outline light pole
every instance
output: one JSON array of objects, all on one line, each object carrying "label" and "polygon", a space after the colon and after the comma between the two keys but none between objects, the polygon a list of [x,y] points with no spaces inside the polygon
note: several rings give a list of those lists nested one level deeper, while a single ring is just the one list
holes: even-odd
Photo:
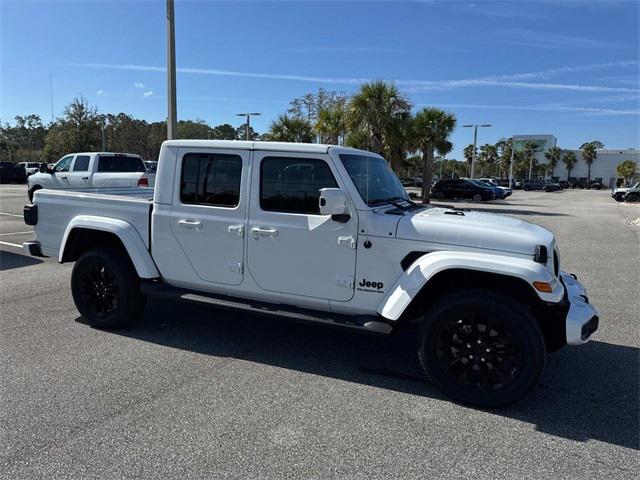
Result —
[{"label": "light pole", "polygon": [[101,124],[101,142],[102,152],[106,152],[106,134],[105,130],[106,120],[105,114],[100,116]]},{"label": "light pole", "polygon": [[175,48],[174,0],[167,0],[166,7],[167,29],[167,82],[168,96],[167,135],[168,140],[174,139],[177,135],[177,113],[176,90],[176,71]]},{"label": "light pole", "polygon": [[478,127],[491,127],[491,124],[470,124],[462,126],[465,128],[469,128],[474,127],[474,137],[472,157],[471,171],[470,174],[471,179],[475,178],[474,177],[475,167],[476,154],[477,142],[477,131]]},{"label": "light pole", "polygon": [[248,113],[239,113],[235,115],[237,116],[241,116],[246,117],[246,140],[250,140],[250,117],[253,116],[258,116],[262,114],[258,112],[250,112],[252,113],[246,112]]},{"label": "light pole", "polygon": [[512,136],[511,141],[512,145],[511,150],[510,166],[509,179],[509,188],[514,188],[513,179],[514,160],[515,148],[515,138],[513,137]]}]

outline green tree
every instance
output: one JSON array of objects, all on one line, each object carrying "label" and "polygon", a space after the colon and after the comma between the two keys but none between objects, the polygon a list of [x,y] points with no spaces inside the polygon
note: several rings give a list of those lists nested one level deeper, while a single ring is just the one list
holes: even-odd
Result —
[{"label": "green tree", "polygon": [[625,182],[630,182],[632,178],[636,175],[637,171],[637,163],[633,160],[626,160],[617,165],[616,170],[617,175],[624,178]]},{"label": "green tree", "polygon": [[285,114],[286,115],[280,115],[276,120],[271,123],[267,137],[270,141],[293,142],[311,143],[313,140],[313,133],[311,125],[305,119],[290,116]]},{"label": "green tree", "polygon": [[479,156],[478,157],[480,165],[480,175],[482,178],[485,174],[485,168],[488,176],[492,170],[493,170],[497,162],[498,158],[498,152],[496,146],[491,144],[483,144],[480,148]]},{"label": "green tree", "polygon": [[603,143],[596,140],[582,144],[580,147],[581,152],[581,156],[587,165],[588,169],[587,180],[590,181],[591,179],[591,166],[597,157],[597,149],[605,147]]},{"label": "green tree", "polygon": [[333,144],[338,145],[344,143],[344,139],[347,129],[347,111],[344,103],[336,103],[330,106],[322,108],[318,113],[315,129],[319,136],[321,143]]},{"label": "green tree", "polygon": [[528,170],[527,175],[530,180],[531,178],[532,172],[537,170],[538,162],[535,156],[536,152],[540,151],[540,146],[537,142],[531,141],[527,141],[524,146],[523,153],[526,153],[528,162]]},{"label": "green tree", "polygon": [[237,130],[231,125],[226,123],[224,124],[218,125],[212,128],[211,134],[211,138],[215,139],[224,140],[234,140],[238,139]]},{"label": "green tree", "polygon": [[375,81],[361,85],[359,90],[351,99],[349,103],[348,125],[351,130],[363,131],[367,133],[367,148],[383,156],[386,144],[393,128],[393,122],[401,112],[409,112],[411,106],[409,102],[399,91],[396,86],[382,81]]},{"label": "green tree", "polygon": [[562,160],[567,170],[567,181],[569,181],[571,172],[577,162],[577,158],[575,152],[568,150],[563,153]]},{"label": "green tree", "polygon": [[146,121],[134,118],[124,113],[120,113],[116,115],[110,114],[104,116],[105,122],[106,150],[116,152],[136,153],[145,156],[148,150],[149,130],[149,126]]},{"label": "green tree", "polygon": [[502,178],[503,174],[508,175],[508,169],[510,165],[511,159],[512,141],[507,139],[500,139],[495,145],[498,156],[497,162],[498,168],[498,174],[499,178]]},{"label": "green tree", "polygon": [[177,126],[177,138],[182,139],[208,139],[211,135],[211,129],[207,123],[203,120],[179,120]]},{"label": "green tree", "polygon": [[560,160],[562,156],[562,149],[556,146],[552,147],[544,154],[548,161],[548,173],[553,177],[554,170]]},{"label": "green tree", "polygon": [[[474,144],[470,144],[464,148],[463,151],[463,155],[468,165],[467,172],[468,170],[468,174],[470,177],[471,168],[473,160]],[[476,150],[476,155],[477,153],[477,148]]]},{"label": "green tree", "polygon": [[410,148],[413,141],[413,119],[410,111],[404,111],[396,114],[388,126],[385,137],[385,157],[389,160],[391,167],[396,173],[400,172],[406,153]]},{"label": "green tree", "polygon": [[[241,140],[247,140],[246,127],[246,123],[241,124],[236,130],[236,139]],[[252,126],[249,126],[249,140],[257,140],[260,138],[260,134],[255,131]]]},{"label": "green tree", "polygon": [[52,160],[56,159],[64,154],[72,152],[97,151],[101,144],[100,122],[95,107],[91,107],[83,96],[75,99],[65,107],[63,118],[57,120],[50,127],[45,140],[45,158]]},{"label": "green tree", "polygon": [[415,115],[413,131],[414,133],[414,147],[422,152],[423,168],[422,176],[423,178],[422,195],[424,204],[430,203],[430,191],[433,175],[433,162],[435,150],[446,150],[449,146],[449,137],[455,128],[456,124],[456,119],[454,115],[435,108],[424,108]]},{"label": "green tree", "polygon": [[326,109],[330,109],[336,106],[340,107],[344,107],[346,103],[346,97],[344,93],[333,91],[328,91],[320,87],[317,93],[308,93],[301,97],[296,98],[290,102],[289,114],[294,117],[304,119],[310,124],[315,127],[321,111]]}]

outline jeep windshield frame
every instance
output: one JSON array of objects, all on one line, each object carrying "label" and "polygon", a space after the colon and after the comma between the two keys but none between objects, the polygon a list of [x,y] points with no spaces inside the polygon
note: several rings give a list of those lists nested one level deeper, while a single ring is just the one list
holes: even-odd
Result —
[{"label": "jeep windshield frame", "polygon": [[409,196],[396,175],[391,169],[387,161],[383,158],[376,156],[363,154],[341,153],[339,156],[340,160],[363,201],[370,207],[386,204],[392,204],[398,201],[406,201],[410,202]]}]

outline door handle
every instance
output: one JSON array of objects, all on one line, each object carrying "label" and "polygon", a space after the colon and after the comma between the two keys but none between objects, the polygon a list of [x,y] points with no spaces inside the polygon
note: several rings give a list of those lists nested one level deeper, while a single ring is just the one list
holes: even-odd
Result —
[{"label": "door handle", "polygon": [[201,227],[202,223],[201,221],[193,220],[189,219],[187,220],[180,220],[178,221],[178,225],[182,227],[187,228],[197,229]]},{"label": "door handle", "polygon": [[255,239],[257,239],[261,236],[269,236],[274,237],[278,236],[278,232],[279,233],[277,229],[269,228],[254,227],[251,231]]},{"label": "door handle", "polygon": [[88,180],[90,178],[87,176],[81,178],[84,180]]}]

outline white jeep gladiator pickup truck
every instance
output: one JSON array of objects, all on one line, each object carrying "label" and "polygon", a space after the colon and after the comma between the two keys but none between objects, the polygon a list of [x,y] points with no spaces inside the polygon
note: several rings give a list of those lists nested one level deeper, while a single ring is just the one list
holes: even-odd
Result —
[{"label": "white jeep gladiator pickup truck", "polygon": [[155,190],[132,189],[114,194],[39,189],[23,213],[27,224],[35,226],[35,240],[23,245],[31,255],[56,257],[60,263],[75,262],[70,285],[77,309],[94,327],[121,328],[141,314],[147,297],[160,296],[210,304],[215,306],[383,334],[404,327],[417,331],[417,354],[427,376],[454,400],[483,407],[504,406],[522,398],[538,383],[548,353],[566,344],[577,345],[587,342],[598,326],[598,315],[575,276],[561,272],[555,238],[548,230],[510,217],[414,204],[382,156],[360,150],[328,145],[229,141],[177,140],[162,144]]}]

